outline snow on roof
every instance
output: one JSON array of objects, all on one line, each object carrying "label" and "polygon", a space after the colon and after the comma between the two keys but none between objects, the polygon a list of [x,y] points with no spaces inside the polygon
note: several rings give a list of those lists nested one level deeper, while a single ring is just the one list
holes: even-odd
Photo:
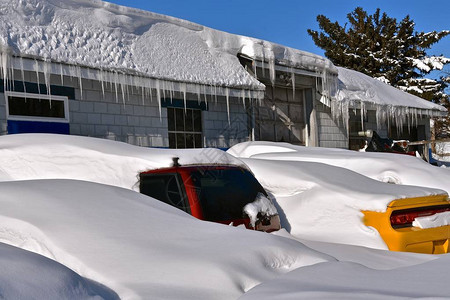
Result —
[{"label": "snow on roof", "polygon": [[389,119],[399,126],[406,124],[409,118],[410,123],[414,123],[417,119],[419,114],[431,117],[446,115],[447,111],[445,107],[430,102],[406,92],[400,90],[390,85],[359,72],[338,66],[338,76],[339,83],[336,99],[332,104],[332,112],[335,117],[342,117],[346,125],[349,118],[349,108],[361,108],[365,113],[367,109],[372,109],[376,110],[378,127]]},{"label": "snow on roof", "polygon": [[252,38],[225,33],[187,21],[146,11],[121,6],[97,0],[0,0],[0,44],[3,51],[15,56],[34,58],[42,60],[130,74],[146,77],[214,86],[223,86],[241,89],[264,90],[265,86],[248,73],[240,64],[237,55],[242,53],[256,59],[284,64],[290,67],[305,68],[319,73],[328,72],[336,73],[336,69],[330,61],[320,56]]},{"label": "snow on roof", "polygon": [[338,67],[339,91],[337,97],[339,101],[359,101],[377,105],[407,107],[425,110],[436,110],[445,112],[447,111],[443,106],[432,103],[414,95],[402,91],[379,80],[375,79],[360,72],[341,67]]}]

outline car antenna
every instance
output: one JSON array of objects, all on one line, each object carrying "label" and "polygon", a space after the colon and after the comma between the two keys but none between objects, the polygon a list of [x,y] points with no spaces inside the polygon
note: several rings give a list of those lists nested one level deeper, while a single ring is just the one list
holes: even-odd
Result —
[{"label": "car antenna", "polygon": [[180,167],[181,165],[179,163],[179,157],[174,157],[172,158],[173,164],[172,166],[175,167]]}]

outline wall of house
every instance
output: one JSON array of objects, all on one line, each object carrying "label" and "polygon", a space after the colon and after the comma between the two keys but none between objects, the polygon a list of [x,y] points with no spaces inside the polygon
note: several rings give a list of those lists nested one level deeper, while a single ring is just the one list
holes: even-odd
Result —
[{"label": "wall of house", "polygon": [[343,123],[333,119],[331,115],[331,109],[320,102],[316,101],[315,109],[317,122],[318,147],[339,148],[348,149],[348,142],[347,129],[343,127]]},{"label": "wall of house", "polygon": [[[56,86],[63,86],[74,91],[74,98],[69,100],[70,134],[103,138],[126,142],[134,145],[154,147],[169,147],[167,107],[162,107],[160,111],[155,90],[151,95],[142,95],[141,88],[131,87],[125,88],[123,94],[120,85],[116,93],[116,87],[105,84],[102,90],[102,84],[98,81],[73,78],[64,76],[62,80],[60,76],[50,76],[50,84]],[[231,97],[229,101],[229,112],[230,120],[229,122],[225,97],[208,97],[210,102],[202,112],[202,118],[203,140],[204,146],[226,148],[243,141],[247,141],[249,137],[248,120],[247,112],[241,100]],[[8,134],[5,104],[5,94],[0,92],[0,126],[1,134]],[[40,83],[42,93],[47,94],[42,84],[46,81],[41,73],[38,81],[35,72],[24,72],[25,82]],[[198,102],[198,95],[188,94],[186,99]],[[14,73],[16,80],[22,81],[22,76],[19,71]],[[183,99],[185,97],[180,93],[173,93],[173,98]],[[170,97],[168,92],[165,97]]]},{"label": "wall of house", "polygon": [[230,117],[228,120],[227,106],[225,97],[216,97],[218,98],[217,102],[213,101],[208,101],[208,111],[203,111],[204,137],[204,146],[207,147],[228,148],[238,143],[250,140],[250,123],[249,116],[247,112],[248,100],[245,108],[242,102],[242,99],[230,98],[229,109]]}]

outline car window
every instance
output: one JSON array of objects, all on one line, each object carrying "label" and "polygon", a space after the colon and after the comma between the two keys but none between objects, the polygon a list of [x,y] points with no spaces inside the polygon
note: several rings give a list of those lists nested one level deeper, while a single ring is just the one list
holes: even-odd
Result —
[{"label": "car window", "polygon": [[154,198],[161,201],[178,208],[189,213],[191,212],[188,200],[184,188],[179,184],[182,182],[179,174],[141,174],[140,179],[140,192],[146,195]]},{"label": "car window", "polygon": [[245,205],[254,201],[258,193],[266,194],[263,188],[249,171],[239,168],[207,169],[200,168],[191,174],[191,178],[195,186],[196,191],[200,201],[204,217],[207,221],[230,221],[247,217],[243,211]]}]

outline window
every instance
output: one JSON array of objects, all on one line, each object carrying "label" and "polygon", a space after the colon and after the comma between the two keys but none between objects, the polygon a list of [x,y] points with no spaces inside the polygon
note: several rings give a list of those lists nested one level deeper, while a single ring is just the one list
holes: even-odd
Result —
[{"label": "window", "polygon": [[190,208],[189,204],[184,188],[180,185],[181,181],[180,175],[176,174],[166,174],[162,175],[152,174],[140,174],[140,191],[141,193],[154,198],[184,211],[190,213]]},{"label": "window", "polygon": [[40,121],[63,122],[69,122],[68,98],[64,96],[55,96],[36,94],[32,94],[16,92],[6,92],[5,94],[7,99],[6,104],[8,120]]},{"label": "window", "polygon": [[192,181],[195,186],[202,208],[205,220],[212,221],[227,221],[245,218],[245,214],[243,210],[246,204],[253,202],[259,193],[266,195],[265,191],[256,179],[250,172],[240,168],[210,169],[200,169],[191,173],[191,177]]},{"label": "window", "polygon": [[169,143],[169,148],[200,148],[203,146],[202,139],[202,124],[201,109],[189,109],[169,107],[167,109],[168,121]]}]

